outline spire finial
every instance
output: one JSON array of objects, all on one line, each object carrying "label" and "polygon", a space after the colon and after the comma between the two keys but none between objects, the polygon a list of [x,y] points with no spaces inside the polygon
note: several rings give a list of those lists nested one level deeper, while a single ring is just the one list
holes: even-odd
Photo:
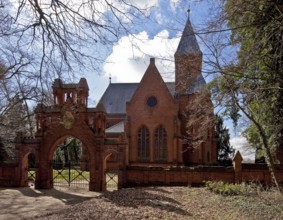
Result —
[{"label": "spire finial", "polygon": [[191,12],[190,8],[190,6],[187,11],[188,12],[188,16],[190,16],[190,10]]},{"label": "spire finial", "polygon": [[111,84],[111,78],[112,80],[111,75],[111,74],[109,74],[109,84]]}]

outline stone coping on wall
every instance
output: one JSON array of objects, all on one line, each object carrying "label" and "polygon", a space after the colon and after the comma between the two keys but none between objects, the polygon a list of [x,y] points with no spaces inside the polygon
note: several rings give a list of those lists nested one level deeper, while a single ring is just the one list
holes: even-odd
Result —
[{"label": "stone coping on wall", "polygon": [[[268,170],[268,168],[267,164],[263,163],[258,163],[254,164],[250,163],[242,163],[242,168],[243,170],[247,169],[251,170],[249,169],[256,170]],[[283,170],[283,164],[276,164],[275,163],[274,168],[277,170]]]},{"label": "stone coping on wall", "polygon": [[224,171],[229,172],[233,171],[233,167],[215,166],[210,166],[198,165],[200,166],[195,166],[191,167],[187,166],[170,166],[166,167],[150,166],[127,166],[126,169],[129,170],[136,170],[153,171],[201,171],[206,172],[215,171],[219,172],[221,171],[226,172]]}]

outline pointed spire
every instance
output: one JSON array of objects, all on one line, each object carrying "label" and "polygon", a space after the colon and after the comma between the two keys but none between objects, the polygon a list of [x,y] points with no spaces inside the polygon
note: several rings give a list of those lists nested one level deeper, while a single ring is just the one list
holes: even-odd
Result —
[{"label": "pointed spire", "polygon": [[176,54],[184,55],[201,54],[201,52],[193,29],[191,24],[190,17],[190,9],[188,9],[188,17],[186,25],[184,30],[180,41],[177,49]]}]

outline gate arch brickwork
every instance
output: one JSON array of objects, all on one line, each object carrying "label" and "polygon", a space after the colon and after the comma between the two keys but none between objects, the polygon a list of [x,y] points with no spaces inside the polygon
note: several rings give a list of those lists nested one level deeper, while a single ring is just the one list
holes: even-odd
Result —
[{"label": "gate arch brickwork", "polygon": [[56,79],[53,85],[54,104],[51,106],[47,106],[40,104],[35,109],[37,124],[37,138],[40,139],[38,154],[38,160],[35,187],[38,188],[53,188],[52,165],[52,161],[54,152],[60,142],[69,135],[75,137],[81,141],[86,149],[89,159],[90,180],[89,189],[93,191],[102,191],[102,157],[105,135],[105,122],[106,114],[103,106],[97,106],[97,108],[88,108],[87,104],[88,94],[88,87],[86,79],[81,78],[78,84],[64,84],[60,79]]},{"label": "gate arch brickwork", "polygon": [[[81,78],[78,84],[64,84],[60,79],[56,79],[53,85],[54,104],[50,106],[39,104],[35,107],[36,123],[36,131],[35,138],[31,139],[26,138],[19,134],[15,142],[19,157],[19,165],[17,173],[18,185],[23,187],[25,179],[27,167],[26,159],[29,153],[33,153],[36,158],[36,174],[35,187],[39,189],[47,189],[53,187],[52,162],[54,152],[60,142],[69,136],[73,136],[81,141],[88,155],[90,177],[89,190],[94,191],[102,191],[104,184],[104,159],[106,152],[105,144],[106,140],[105,129],[106,113],[102,104],[98,104],[97,108],[88,108],[87,104],[88,90],[88,86],[85,79]],[[115,141],[114,147],[119,153],[120,162],[119,167],[125,167],[124,152],[123,147],[125,146],[124,142]]]},{"label": "gate arch brickwork", "polygon": [[102,183],[102,175],[101,177],[102,167],[101,165],[102,161],[102,153],[104,142],[104,137],[97,137],[87,124],[83,121],[78,121],[74,123],[73,127],[69,130],[65,129],[63,125],[55,126],[48,129],[43,136],[38,153],[39,158],[38,163],[38,172],[36,176],[36,188],[49,188],[53,187],[52,168],[52,161],[54,152],[60,142],[70,135],[80,140],[85,148],[89,158],[90,176],[90,184],[89,189],[93,191],[102,191],[101,181]]},{"label": "gate arch brickwork", "polygon": [[17,157],[18,163],[18,165],[15,172],[15,186],[25,186],[27,185],[28,173],[28,157],[31,153],[32,154],[34,155],[36,160],[38,159],[37,154],[38,156],[38,152],[39,140],[37,139],[24,137],[22,133],[18,133],[15,140],[15,149]]}]

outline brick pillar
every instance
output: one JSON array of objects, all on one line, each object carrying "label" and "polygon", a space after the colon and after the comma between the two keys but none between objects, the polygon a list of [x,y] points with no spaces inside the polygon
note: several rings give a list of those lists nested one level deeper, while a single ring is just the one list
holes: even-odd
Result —
[{"label": "brick pillar", "polygon": [[239,151],[238,150],[233,159],[233,164],[235,175],[234,182],[237,183],[241,182],[242,180],[242,163],[243,159]]},{"label": "brick pillar", "polygon": [[95,150],[95,158],[93,159],[91,159],[90,174],[90,179],[89,190],[91,191],[95,191],[99,192],[103,190],[103,174],[104,176],[103,169],[103,160],[102,147],[103,143],[102,139],[98,139],[96,143]]},{"label": "brick pillar", "polygon": [[50,161],[46,159],[42,159],[40,163],[39,164],[38,171],[36,174],[35,188],[38,189],[49,189],[53,187],[52,170],[52,161]]}]

